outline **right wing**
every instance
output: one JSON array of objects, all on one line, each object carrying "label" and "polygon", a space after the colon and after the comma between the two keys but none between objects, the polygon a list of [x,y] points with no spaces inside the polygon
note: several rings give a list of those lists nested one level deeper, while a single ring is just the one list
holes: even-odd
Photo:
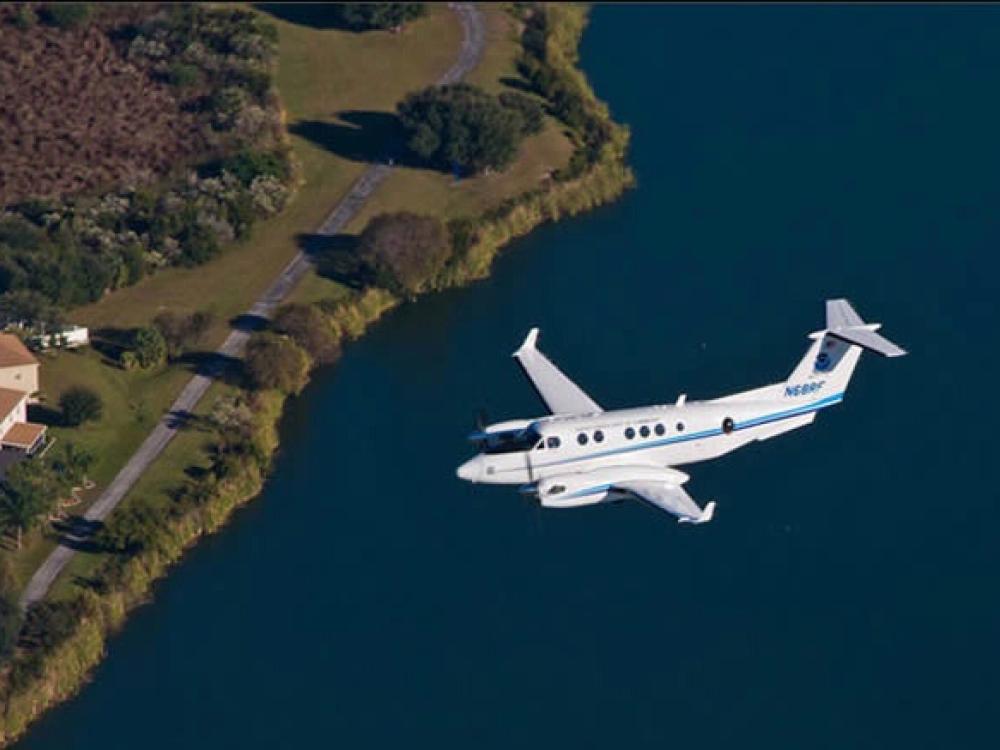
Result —
[{"label": "right wing", "polygon": [[574,383],[535,347],[540,329],[532,328],[520,348],[513,354],[547,408],[554,414],[565,413],[598,413],[603,410],[581,389]]},{"label": "right wing", "polygon": [[710,521],[713,517],[715,506],[715,501],[708,502],[704,509],[699,508],[692,498],[678,485],[652,480],[636,480],[615,483],[615,488],[629,492],[651,504],[678,517],[678,521],[698,524]]}]

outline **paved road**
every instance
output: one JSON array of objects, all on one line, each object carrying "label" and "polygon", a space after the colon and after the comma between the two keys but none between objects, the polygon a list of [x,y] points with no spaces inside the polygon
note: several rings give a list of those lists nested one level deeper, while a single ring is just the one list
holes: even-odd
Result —
[{"label": "paved road", "polygon": [[[213,376],[200,374],[192,377],[171,407],[123,468],[82,517],[88,521],[100,521],[107,517],[169,443],[183,423],[183,418],[192,411],[213,382]],[[456,13],[463,27],[463,41],[457,61],[436,83],[441,84],[454,83],[462,78],[477,65],[483,53],[485,38],[484,20],[480,11],[468,3],[452,3],[449,7]],[[392,170],[391,165],[370,165],[318,228],[315,234],[329,236],[340,233]],[[267,319],[311,267],[310,259],[300,251],[249,309],[248,316]],[[43,598],[57,577],[75,553],[74,549],[61,544],[46,559],[34,574],[22,594],[21,603],[24,608]],[[242,356],[250,331],[241,329],[232,331],[217,351],[221,360]]]}]

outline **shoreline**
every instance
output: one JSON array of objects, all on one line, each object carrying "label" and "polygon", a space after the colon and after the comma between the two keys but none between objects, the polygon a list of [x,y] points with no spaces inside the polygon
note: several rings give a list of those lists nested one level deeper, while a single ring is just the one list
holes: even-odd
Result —
[{"label": "shoreline", "polygon": [[[271,390],[250,395],[254,413],[252,441],[258,454],[240,461],[237,471],[215,484],[211,495],[170,515],[155,543],[122,560],[111,559],[118,566],[101,572],[105,577],[74,600],[78,613],[72,629],[53,649],[24,660],[16,659],[5,675],[7,686],[0,732],[0,746],[6,746],[22,735],[45,711],[75,695],[88,682],[91,672],[104,656],[108,639],[122,627],[129,611],[151,599],[153,586],[202,535],[218,532],[235,510],[261,494],[279,446],[278,428],[288,396]],[[575,6],[557,11],[571,30],[556,42],[563,46],[557,62],[565,67],[561,72],[580,81],[589,104],[593,105],[610,135],[600,154],[575,176],[523,194],[474,219],[469,241],[460,249],[432,291],[469,284],[488,275],[493,261],[506,244],[545,223],[578,214],[614,200],[636,182],[626,162],[628,129],[613,122],[576,65],[576,55],[587,12]],[[338,306],[327,318],[344,343],[357,339],[381,316],[404,301],[385,290],[371,286],[355,298]]]}]

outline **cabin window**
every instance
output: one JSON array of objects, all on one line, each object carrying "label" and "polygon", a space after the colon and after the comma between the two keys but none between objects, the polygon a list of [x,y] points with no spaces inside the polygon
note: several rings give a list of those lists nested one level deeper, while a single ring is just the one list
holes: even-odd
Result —
[{"label": "cabin window", "polygon": [[624,432],[625,437],[630,440],[635,437],[635,431],[632,427],[628,427]]},{"label": "cabin window", "polygon": [[566,487],[564,485],[560,485],[552,485],[549,489],[547,494],[552,495],[561,493],[565,491]]},{"label": "cabin window", "polygon": [[531,451],[537,444],[541,436],[531,427],[521,430],[515,430],[492,433],[487,434],[481,444],[482,452],[488,454],[499,454]]},{"label": "cabin window", "polygon": [[654,429],[656,435],[661,436],[665,434],[665,429],[663,425],[657,422]]},{"label": "cabin window", "polygon": [[677,432],[683,432],[685,428],[685,426],[683,422],[677,422],[676,427]]},{"label": "cabin window", "polygon": [[578,434],[577,440],[580,445],[586,445],[588,441],[587,434],[582,432]]},{"label": "cabin window", "polygon": [[541,450],[545,448],[545,442],[544,440],[540,440],[538,444],[535,447],[536,450]]},{"label": "cabin window", "polygon": [[648,426],[644,425],[639,430],[640,434],[643,438],[647,438],[650,434],[650,430]]},{"label": "cabin window", "polygon": [[601,430],[597,430],[594,432],[593,439],[597,442],[602,442],[604,439],[604,435]]},{"label": "cabin window", "polygon": [[722,430],[725,434],[729,434],[733,432],[735,426],[732,417],[725,417],[722,422]]},{"label": "cabin window", "polygon": [[553,449],[558,448],[561,443],[560,438],[556,436],[552,436],[547,438],[547,442],[548,448]]}]

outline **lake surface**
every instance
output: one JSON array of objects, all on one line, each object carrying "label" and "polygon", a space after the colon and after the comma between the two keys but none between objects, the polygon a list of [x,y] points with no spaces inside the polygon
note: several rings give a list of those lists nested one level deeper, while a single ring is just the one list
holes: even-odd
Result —
[{"label": "lake surface", "polygon": [[[109,656],[79,698],[49,714],[19,745],[25,750],[228,748],[791,747],[844,748],[997,746],[1000,669],[997,532],[1000,520],[995,465],[1000,189],[1000,7],[657,7],[597,7],[583,47],[583,65],[616,116],[632,126],[639,188],[614,206],[539,231],[510,247],[487,282],[422,300],[391,315],[289,406],[277,468],[263,496],[190,554],[111,643]],[[825,412],[809,428],[690,469],[693,497],[719,500],[715,522],[694,529],[639,503],[545,512],[512,490],[465,485],[454,477],[477,408],[496,419],[541,413],[510,356],[531,324],[542,326],[541,347],[606,408],[714,396],[786,377],[823,321],[823,299],[843,295],[913,354],[897,361],[864,356],[843,405]]]}]

